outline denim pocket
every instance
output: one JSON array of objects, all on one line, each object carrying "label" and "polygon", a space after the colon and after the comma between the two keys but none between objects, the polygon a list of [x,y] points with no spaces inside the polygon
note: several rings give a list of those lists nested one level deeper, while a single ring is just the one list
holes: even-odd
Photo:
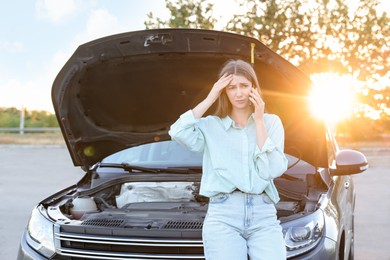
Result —
[{"label": "denim pocket", "polygon": [[225,193],[221,193],[209,198],[209,203],[214,204],[218,204],[223,203],[228,199],[229,195],[230,194]]}]

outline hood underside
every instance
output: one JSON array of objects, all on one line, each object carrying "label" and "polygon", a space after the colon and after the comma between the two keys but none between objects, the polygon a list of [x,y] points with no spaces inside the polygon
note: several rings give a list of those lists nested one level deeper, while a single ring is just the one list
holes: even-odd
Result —
[{"label": "hood underside", "polygon": [[[52,90],[52,100],[59,123],[74,165],[87,168],[107,156],[122,149],[144,143],[169,140],[168,130],[171,124],[185,111],[192,108],[205,98],[216,80],[222,64],[231,59],[242,59],[250,62],[253,56],[255,70],[258,76],[265,101],[267,112],[277,114],[282,120],[285,130],[285,151],[314,165],[323,167],[327,166],[326,138],[324,125],[312,117],[308,105],[307,98],[312,82],[298,69],[255,39],[230,33],[195,29],[158,29],[132,32],[114,35],[93,41],[80,46],[61,70],[54,82]],[[208,113],[212,113],[212,107]],[[252,52],[251,43],[254,48]]]}]

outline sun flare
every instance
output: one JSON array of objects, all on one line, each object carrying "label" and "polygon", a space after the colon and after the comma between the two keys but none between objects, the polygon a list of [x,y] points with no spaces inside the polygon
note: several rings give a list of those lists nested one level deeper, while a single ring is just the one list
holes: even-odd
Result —
[{"label": "sun flare", "polygon": [[353,86],[353,80],[352,76],[346,75],[341,75],[334,73],[321,73],[312,75],[311,78],[314,84],[309,97],[311,111],[314,116],[330,124],[336,124],[347,118],[352,116],[356,102],[355,93]]}]

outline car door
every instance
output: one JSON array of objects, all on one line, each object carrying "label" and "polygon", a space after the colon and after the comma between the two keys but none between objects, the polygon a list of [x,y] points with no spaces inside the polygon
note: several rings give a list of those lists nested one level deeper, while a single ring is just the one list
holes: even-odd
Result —
[{"label": "car door", "polygon": [[[350,244],[353,239],[354,217],[354,206],[355,194],[352,179],[350,175],[345,175],[341,176],[333,176],[334,186],[332,197],[338,212],[339,230],[338,237],[339,255],[339,259],[344,259],[349,254]],[[335,139],[329,131],[327,134],[327,144],[328,154],[329,168],[336,168],[336,155],[339,149],[338,145]]]}]

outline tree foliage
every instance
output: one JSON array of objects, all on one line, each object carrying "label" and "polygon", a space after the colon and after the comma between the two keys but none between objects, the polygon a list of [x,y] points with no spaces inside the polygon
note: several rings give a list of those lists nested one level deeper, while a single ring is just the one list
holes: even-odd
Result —
[{"label": "tree foliage", "polygon": [[[24,116],[24,128],[35,127],[58,127],[58,123],[55,115],[50,113],[46,111],[35,110],[29,111],[26,110]],[[0,127],[7,128],[18,128],[20,125],[21,115],[21,111],[15,108],[0,108]]]},{"label": "tree foliage", "polygon": [[[360,93],[357,97],[360,104],[364,104],[368,106],[369,109],[376,111],[376,112],[379,116],[377,117],[384,119],[390,120],[390,87],[383,89],[378,90],[378,89],[369,88],[367,87],[364,92]],[[365,109],[364,105],[359,111],[357,111],[358,116],[363,117],[368,113],[363,109]]]},{"label": "tree foliage", "polygon": [[272,49],[301,68],[309,74],[327,71],[336,71],[342,73],[352,73],[361,80],[366,80],[375,76],[385,76],[390,65],[390,20],[387,12],[379,13],[377,9],[379,4],[378,0],[361,0],[355,11],[345,0],[314,0],[307,2],[296,0],[244,0],[243,5],[248,6],[248,13],[234,16],[227,26],[228,30],[252,36],[259,39]]},{"label": "tree foliage", "polygon": [[20,112],[18,109],[14,108],[0,108],[0,127],[14,128],[19,127],[20,123]]},{"label": "tree foliage", "polygon": [[151,12],[147,14],[149,20],[144,22],[147,29],[164,28],[194,28],[209,29],[213,29],[216,22],[216,20],[213,16],[213,5],[205,1],[207,0],[184,0],[170,1],[166,0],[166,8],[170,11],[171,15],[169,19],[165,21],[160,18],[154,16]]},{"label": "tree foliage", "polygon": [[[379,0],[360,0],[357,7],[351,7],[346,0],[312,0],[308,1],[292,0],[241,0],[241,6],[245,7],[246,12],[234,15],[223,30],[239,33],[257,38],[269,47],[305,71],[309,74],[328,71],[336,71],[342,73],[352,73],[361,80],[389,75],[388,68],[390,64],[390,19],[387,13],[378,11]],[[146,28],[194,28],[213,29],[217,21],[213,16],[213,4],[206,0],[166,0],[166,6],[172,16],[166,21],[155,17],[152,13],[148,13],[148,19],[145,23]]]}]

